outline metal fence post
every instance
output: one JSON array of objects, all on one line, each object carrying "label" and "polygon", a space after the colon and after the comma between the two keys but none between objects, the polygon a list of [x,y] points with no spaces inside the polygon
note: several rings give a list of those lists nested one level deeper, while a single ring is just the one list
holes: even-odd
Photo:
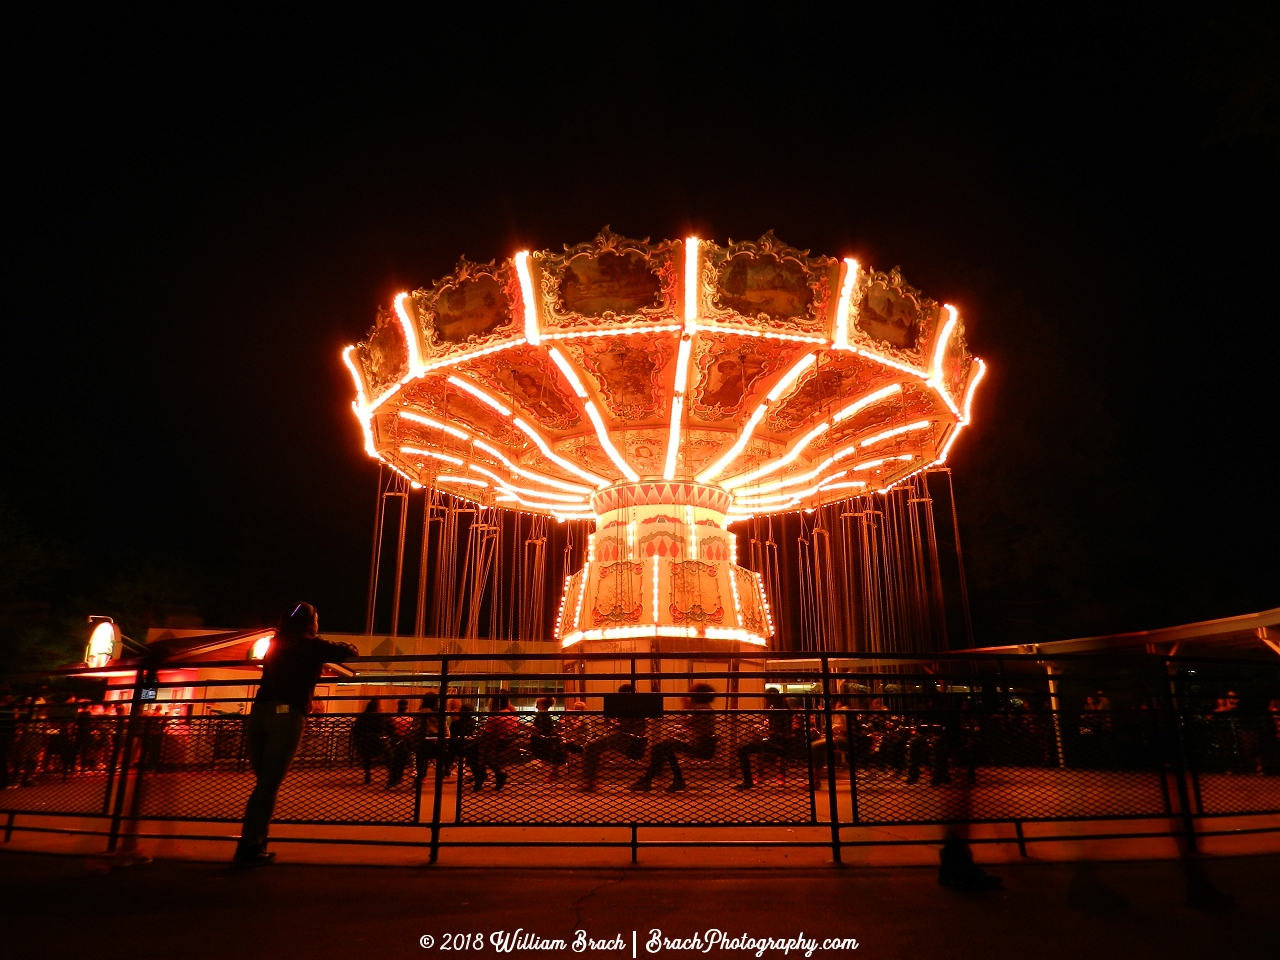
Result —
[{"label": "metal fence post", "polygon": [[144,671],[140,668],[136,673],[130,703],[130,712],[125,728],[124,742],[119,761],[119,774],[116,780],[116,792],[108,838],[107,853],[115,853],[118,844],[121,824],[124,817],[124,807],[129,778],[128,774],[132,758],[133,746],[140,721],[141,699],[141,691],[144,681]]},{"label": "metal fence post", "polygon": [[[848,765],[851,807],[851,822],[856,823],[860,820],[857,779],[857,767],[855,754],[856,748],[853,725],[855,716],[850,704],[846,702],[846,752]],[[858,716],[858,723],[861,728],[863,716],[860,710]]]},{"label": "metal fence post", "polygon": [[1166,660],[1166,672],[1170,675],[1169,687],[1170,695],[1168,701],[1170,708],[1168,712],[1171,744],[1170,754],[1173,760],[1175,781],[1188,854],[1197,854],[1197,841],[1190,797],[1187,787],[1186,775],[1190,759],[1186,746],[1181,699],[1177,695],[1176,665]]},{"label": "metal fence post", "polygon": [[104,816],[110,814],[113,797],[113,791],[116,786],[116,773],[124,740],[127,723],[126,719],[118,716],[112,739],[111,754],[107,764],[106,774],[107,778],[104,788],[102,810]]},{"label": "metal fence post", "polygon": [[828,656],[821,657],[824,706],[826,745],[827,780],[833,860],[838,864],[842,862],[837,790],[835,781],[836,773],[833,716],[831,698],[830,665]]},{"label": "metal fence post", "polygon": [[[451,758],[446,758],[446,751],[448,747],[447,730],[447,700],[449,665],[448,657],[441,660],[438,706],[438,728],[437,732],[438,744],[433,795],[431,844],[429,862],[434,863],[438,860],[444,773],[443,762],[451,762]],[[458,757],[459,766],[458,783],[462,782],[462,758]]]},{"label": "metal fence post", "polygon": [[1053,725],[1056,751],[1059,768],[1066,768],[1060,713],[1060,701],[1058,695],[1058,682],[1054,677],[1058,671],[1051,665],[1046,666],[1049,675],[1048,686],[1050,697],[1050,708]]}]

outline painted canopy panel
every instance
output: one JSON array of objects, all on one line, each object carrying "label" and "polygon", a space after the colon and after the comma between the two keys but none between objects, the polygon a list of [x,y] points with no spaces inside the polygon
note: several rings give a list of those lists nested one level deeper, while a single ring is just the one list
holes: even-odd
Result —
[{"label": "painted canopy panel", "polygon": [[591,493],[623,482],[692,481],[720,487],[731,502],[725,519],[801,508],[884,489],[904,476],[943,461],[968,418],[983,365],[969,354],[958,312],[908,286],[896,269],[880,273],[849,258],[810,255],[767,233],[757,241],[631,240],[606,230],[590,242],[479,264],[463,260],[452,274],[397,299],[380,313],[366,340],[343,353],[357,387],[355,410],[365,430],[366,450],[416,483],[431,484],[484,503],[566,517],[592,518]]}]

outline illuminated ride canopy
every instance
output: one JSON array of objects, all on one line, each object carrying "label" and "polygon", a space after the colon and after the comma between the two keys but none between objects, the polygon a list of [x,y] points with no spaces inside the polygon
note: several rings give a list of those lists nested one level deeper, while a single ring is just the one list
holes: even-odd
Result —
[{"label": "illuminated ride canopy", "polygon": [[565,647],[584,639],[671,637],[765,643],[774,630],[759,576],[736,564],[735,521],[887,490],[908,476],[942,462],[968,419],[972,396],[985,368],[968,351],[957,310],[926,299],[893,272],[879,273],[852,260],[810,256],[773,238],[722,247],[693,238],[654,244],[620,238],[606,230],[593,242],[482,265],[466,262],[432,287],[398,295],[362,343],[345,349],[367,452],[411,480],[481,504],[595,523],[584,568],[566,580],[556,632]]}]

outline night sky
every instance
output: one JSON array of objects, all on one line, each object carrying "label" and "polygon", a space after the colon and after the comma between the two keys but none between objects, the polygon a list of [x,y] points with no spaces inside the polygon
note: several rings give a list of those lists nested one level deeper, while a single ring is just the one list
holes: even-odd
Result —
[{"label": "night sky", "polygon": [[[1253,612],[1280,604],[1280,472],[1277,455],[1280,227],[1280,38],[1274,6],[1087,11],[1076,4],[1034,20],[897,4],[891,20],[845,5],[474,5],[369,23],[318,12],[276,21],[185,8],[173,18],[9,22],[6,95],[4,471],[7,605],[36,602],[79,616],[116,604],[196,609],[213,626],[250,626],[271,620],[290,598],[312,599],[330,630],[362,629],[376,468],[363,454],[340,348],[363,338],[379,306],[452,270],[460,254],[479,261],[591,239],[605,223],[628,237],[754,239],[770,228],[791,245],[901,271],[912,285],[961,309],[972,350],[990,363],[971,427],[952,455],[979,644],[1053,639]],[[18,541],[54,558],[39,575],[13,574]]]}]

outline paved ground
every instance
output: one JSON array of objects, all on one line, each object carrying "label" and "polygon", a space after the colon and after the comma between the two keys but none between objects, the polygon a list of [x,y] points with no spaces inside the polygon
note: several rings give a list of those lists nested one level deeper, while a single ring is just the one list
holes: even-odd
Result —
[{"label": "paved ground", "polygon": [[[596,956],[630,957],[632,930],[638,931],[639,957],[694,957],[693,952],[645,954],[650,929],[684,937],[709,927],[759,937],[807,936],[857,938],[856,956],[1071,958],[1221,957],[1239,960],[1276,956],[1280,948],[1275,912],[1280,896],[1280,856],[1209,860],[1203,869],[1214,886],[1235,900],[1228,909],[1204,910],[1186,907],[1185,872],[1179,863],[1023,864],[999,868],[1007,889],[995,893],[963,894],[937,887],[934,870],[921,868],[617,869],[386,868],[277,866],[239,874],[209,863],[167,862],[122,866],[86,858],[0,852],[0,914],[4,955],[142,960],[179,957],[386,958],[436,955],[444,934],[522,929],[571,941],[577,928],[598,939],[622,933],[625,950]],[[712,955],[745,959],[753,953],[716,949]],[[431,950],[418,945],[424,933],[437,938]],[[488,942],[476,956],[497,955]],[[575,956],[568,949],[543,955]]]}]

